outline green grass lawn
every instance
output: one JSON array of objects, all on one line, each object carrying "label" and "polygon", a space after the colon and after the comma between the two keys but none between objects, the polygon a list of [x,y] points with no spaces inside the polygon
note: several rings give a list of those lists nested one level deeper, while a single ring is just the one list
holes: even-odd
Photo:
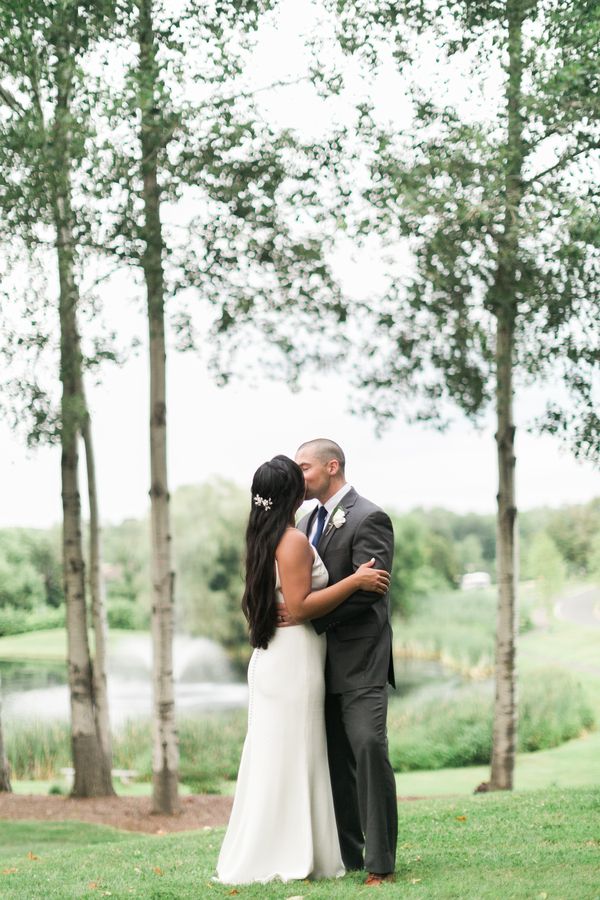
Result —
[{"label": "green grass lawn", "polygon": [[[59,786],[65,795],[69,795],[69,788],[64,778],[59,777],[49,780],[17,780],[11,779],[11,786],[14,793],[26,795],[30,794],[47,795],[52,786]],[[153,789],[152,782],[131,782],[124,785],[118,777],[113,777],[113,786],[118,796],[151,796]],[[187,785],[179,783],[179,795],[191,795],[191,789]]]},{"label": "green grass lawn", "polygon": [[[560,790],[419,801],[401,804],[396,884],[380,887],[381,896],[470,900],[598,900],[600,896],[600,787],[589,789]],[[366,896],[361,876],[354,873],[339,881],[299,882],[231,888],[211,882],[224,829],[187,832],[166,836],[138,835],[80,823],[0,822],[0,896],[25,900],[105,896],[178,900],[182,898],[226,898],[236,891],[239,898],[341,898]]]},{"label": "green grass lawn", "polygon": [[[556,748],[532,753],[522,753],[517,755],[515,770],[515,788],[520,791],[554,788],[585,787],[593,788],[600,785],[600,732],[595,732],[568,742]],[[434,771],[419,771],[396,774],[398,796],[411,796],[426,797],[456,794],[471,794],[477,785],[489,779],[490,766],[469,766],[458,768],[442,769]]]},{"label": "green grass lawn", "polygon": [[[29,632],[0,638],[0,660],[30,660],[61,661],[66,660],[67,641],[65,628],[55,628],[46,630]],[[140,634],[147,635],[149,632],[138,632],[112,628],[109,632],[109,648],[113,649],[123,638]],[[93,650],[93,632],[89,631],[90,644]]]}]

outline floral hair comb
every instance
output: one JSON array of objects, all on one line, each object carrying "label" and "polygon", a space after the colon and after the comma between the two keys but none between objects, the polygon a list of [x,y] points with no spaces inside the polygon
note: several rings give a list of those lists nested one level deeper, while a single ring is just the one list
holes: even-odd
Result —
[{"label": "floral hair comb", "polygon": [[271,498],[266,498],[266,499],[262,497],[258,494],[256,494],[253,499],[254,505],[259,507],[262,506],[267,511],[271,509],[273,504]]}]

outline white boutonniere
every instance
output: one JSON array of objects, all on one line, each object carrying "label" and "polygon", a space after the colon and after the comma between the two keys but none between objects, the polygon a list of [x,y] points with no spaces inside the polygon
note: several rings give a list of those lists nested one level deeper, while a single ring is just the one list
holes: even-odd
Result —
[{"label": "white boutonniere", "polygon": [[344,508],[338,506],[333,513],[327,530],[329,531],[333,528],[338,529],[344,525],[346,521],[346,512]]}]

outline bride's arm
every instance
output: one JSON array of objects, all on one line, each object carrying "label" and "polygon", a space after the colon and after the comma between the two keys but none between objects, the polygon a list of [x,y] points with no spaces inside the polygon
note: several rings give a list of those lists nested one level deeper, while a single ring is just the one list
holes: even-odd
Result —
[{"label": "bride's arm", "polygon": [[313,553],[306,536],[296,530],[288,530],[280,542],[276,555],[278,563],[282,592],[287,610],[295,622],[301,622],[324,615],[332,610],[358,590],[363,590],[383,594],[389,589],[389,573],[372,568],[374,560],[360,566],[353,574],[331,586],[315,591],[311,590],[311,577],[313,558]]}]

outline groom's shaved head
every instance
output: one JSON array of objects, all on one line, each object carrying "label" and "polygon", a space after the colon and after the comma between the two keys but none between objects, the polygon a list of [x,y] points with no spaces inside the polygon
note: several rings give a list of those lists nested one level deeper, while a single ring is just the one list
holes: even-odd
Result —
[{"label": "groom's shaved head", "polygon": [[333,459],[338,460],[340,472],[345,475],[345,456],[340,446],[335,442],[329,439],[323,438],[319,438],[301,444],[296,453],[306,450],[312,452],[324,465]]}]

